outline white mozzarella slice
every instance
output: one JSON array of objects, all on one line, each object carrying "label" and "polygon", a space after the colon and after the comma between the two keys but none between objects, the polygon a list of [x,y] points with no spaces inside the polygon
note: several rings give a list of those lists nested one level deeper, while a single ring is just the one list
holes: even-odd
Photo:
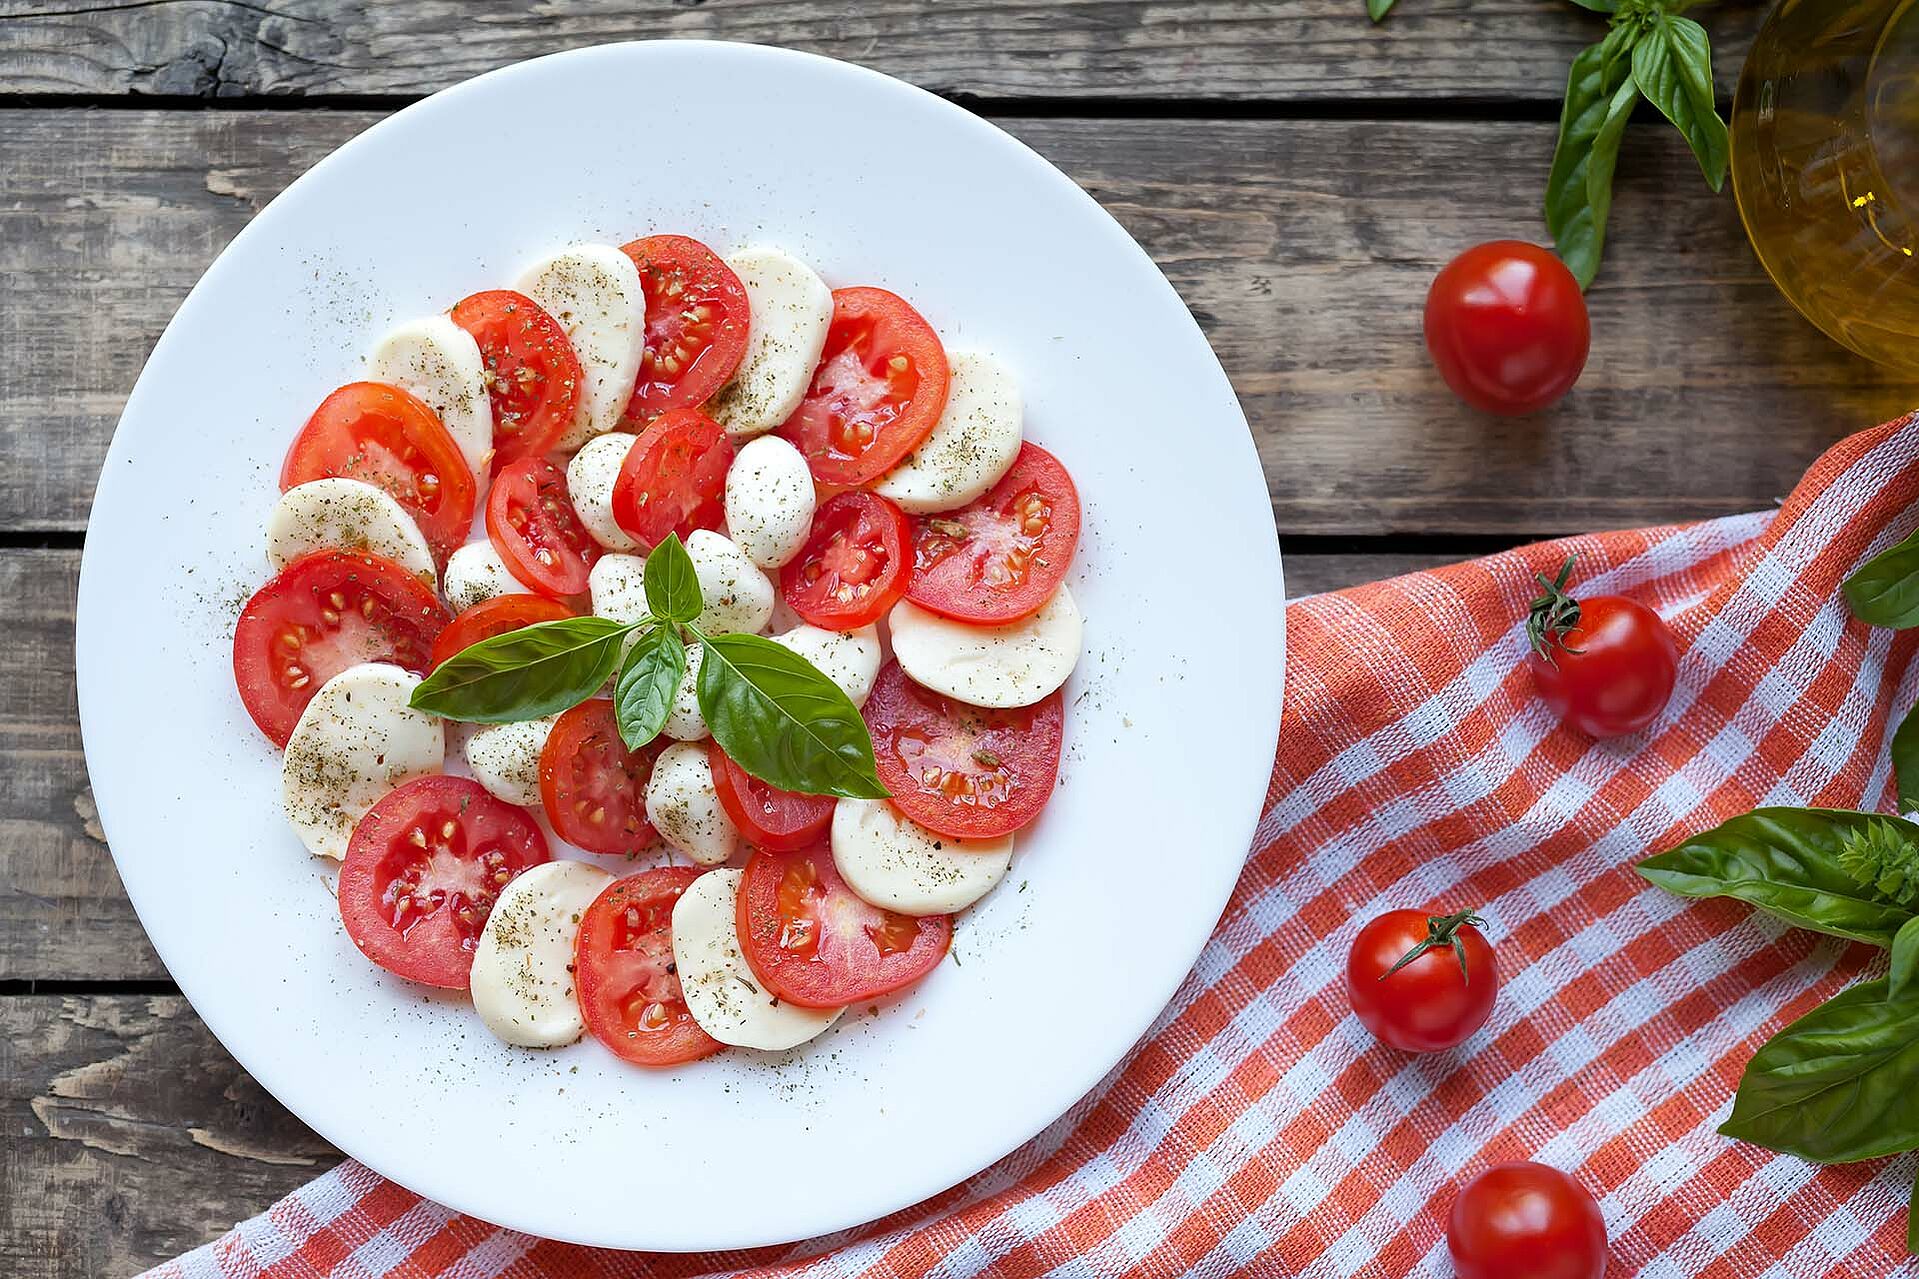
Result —
[{"label": "white mozzarella slice", "polygon": [[662,731],[668,737],[681,742],[693,742],[705,739],[710,734],[697,700],[697,680],[703,657],[703,646],[696,642],[686,645],[686,668],[676,692],[673,705],[665,721]]},{"label": "white mozzarella slice", "polygon": [[438,717],[407,705],[421,678],[397,666],[370,662],[345,669],[324,683],[303,711],[288,742],[283,762],[282,798],[288,820],[311,853],[343,859],[355,825],[378,800],[405,781],[442,771],[445,748],[443,723]]},{"label": "white mozzarella slice", "polygon": [[703,865],[717,865],[726,861],[740,849],[740,834],[717,797],[705,746],[681,742],[665,748],[656,759],[644,793],[647,818],[668,845]]},{"label": "white mozzarella slice", "polygon": [[841,799],[835,804],[830,837],[835,866],[853,892],[870,904],[912,915],[951,914],[969,906],[989,892],[1006,874],[1013,852],[1013,836],[987,840],[959,840],[936,834],[905,817],[886,800]]},{"label": "white mozzarella slice", "polygon": [[567,470],[569,496],[582,524],[600,545],[609,550],[627,552],[639,549],[640,544],[620,527],[612,515],[611,502],[613,490],[626,456],[637,437],[624,432],[612,431],[586,442],[568,463]]},{"label": "white mozzarella slice", "polygon": [[804,457],[790,442],[774,435],[751,440],[739,449],[726,475],[724,506],[728,534],[754,563],[766,568],[778,568],[796,556],[808,537],[816,505],[815,485]]},{"label": "white mozzarella slice", "polygon": [[444,577],[444,595],[456,613],[488,599],[504,595],[527,593],[527,588],[511,572],[490,540],[482,539],[457,548],[448,559]]},{"label": "white mozzarella slice", "polygon": [[490,1032],[511,1045],[545,1048],[571,1044],[583,1036],[584,1025],[575,991],[574,961],[581,918],[589,905],[614,878],[607,872],[577,861],[561,860],[532,866],[507,884],[493,906],[474,951],[470,988],[473,1005]]},{"label": "white mozzarella slice", "polygon": [[910,513],[938,512],[964,506],[987,493],[1008,471],[1019,453],[1023,432],[1023,415],[1018,384],[1009,370],[990,355],[972,351],[949,351],[950,389],[945,408],[930,435],[872,488],[874,492],[890,499]]},{"label": "white mozzarella slice", "polygon": [[413,517],[384,490],[361,481],[342,477],[327,477],[294,486],[282,493],[267,521],[266,556],[276,570],[308,553],[329,548],[369,552],[400,564],[432,588],[438,587],[432,551]]},{"label": "white mozzarella slice", "polygon": [[593,614],[624,623],[636,622],[651,614],[646,600],[643,580],[645,561],[643,556],[618,553],[601,555],[589,571],[589,589]]},{"label": "white mozzarella slice", "polygon": [[698,877],[673,906],[671,926],[675,965],[686,1004],[696,1023],[716,1040],[733,1046],[774,1051],[787,1049],[818,1036],[836,1021],[844,1009],[807,1009],[778,999],[764,989],[741,953],[736,926],[737,895],[742,877],[740,870],[718,869]]},{"label": "white mozzarella slice", "polygon": [[807,624],[802,624],[789,631],[771,636],[772,641],[785,647],[809,661],[843,690],[856,707],[863,707],[873,688],[883,657],[877,627],[872,625],[850,632],[829,631]]},{"label": "white mozzarella slice", "polygon": [[580,244],[556,251],[530,266],[515,286],[551,315],[563,328],[581,365],[583,381],[573,421],[554,448],[560,452],[577,449],[589,439],[617,427],[638,378],[645,337],[644,295],[638,269],[622,250],[606,245]]},{"label": "white mozzarella slice", "polygon": [[696,530],[687,537],[685,547],[693,563],[704,603],[696,625],[708,635],[740,632],[757,634],[764,630],[772,615],[776,592],[767,575],[731,540],[712,530]]},{"label": "white mozzarella slice", "polygon": [[403,324],[382,337],[369,358],[370,379],[403,388],[430,407],[459,446],[483,493],[493,451],[493,418],[482,355],[474,337],[442,313]]},{"label": "white mozzarella slice", "polygon": [[813,270],[789,254],[773,247],[755,246],[735,251],[724,259],[740,280],[749,301],[750,333],[742,361],[733,378],[710,400],[706,411],[736,439],[749,438],[779,426],[794,412],[805,394],[823,349],[833,312],[832,291]]},{"label": "white mozzarella slice", "polygon": [[1010,708],[1033,704],[1063,685],[1078,659],[1082,634],[1081,616],[1068,588],[1062,585],[1045,605],[1031,617],[1000,626],[979,626],[956,622],[924,610],[904,599],[889,613],[889,627],[894,653],[905,673],[920,685],[971,705],[990,708]]},{"label": "white mozzarella slice", "polygon": [[475,779],[492,795],[507,803],[538,809],[542,802],[539,775],[540,757],[557,715],[527,721],[485,725],[474,732],[465,745],[465,757]]}]

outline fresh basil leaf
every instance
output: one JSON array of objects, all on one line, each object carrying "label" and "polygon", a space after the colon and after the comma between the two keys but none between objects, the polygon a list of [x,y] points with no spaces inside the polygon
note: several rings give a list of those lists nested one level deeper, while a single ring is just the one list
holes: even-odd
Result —
[{"label": "fresh basil leaf", "polygon": [[1573,0],[1574,3],[1590,11],[1611,14],[1617,10],[1617,0]]},{"label": "fresh basil leaf", "polygon": [[1621,139],[1639,90],[1631,81],[1629,56],[1639,28],[1624,25],[1612,28],[1604,39],[1580,52],[1572,62],[1545,199],[1545,219],[1558,253],[1584,289],[1595,276],[1601,256],[1611,199],[1611,185]]},{"label": "fresh basil leaf", "polygon": [[698,700],[708,728],[724,752],[749,773],[783,790],[858,798],[883,798],[890,795],[876,776],[870,734],[859,712],[841,689],[803,657],[763,637],[745,634],[702,635],[703,655],[697,682]]},{"label": "fresh basil leaf", "polygon": [[1741,1078],[1732,1113],[1719,1131],[1724,1135],[1820,1163],[1849,1162],[1919,1149],[1919,998],[1889,998],[1886,980],[1876,980],[1851,987],[1782,1030],[1756,1052]]},{"label": "fresh basil leaf", "polygon": [[1393,7],[1395,0],[1366,0],[1367,11],[1372,21],[1376,23],[1382,20]]},{"label": "fresh basil leaf", "polygon": [[1883,815],[1814,809],[1762,808],[1695,836],[1678,847],[1638,863],[1639,873],[1655,885],[1682,896],[1697,898],[1728,897],[1750,903],[1794,925],[1833,935],[1887,947],[1913,913],[1855,879],[1842,864],[1841,854],[1848,842],[1869,839],[1873,824],[1887,824],[1893,833],[1919,842],[1919,826]]},{"label": "fresh basil leaf", "polygon": [[1895,775],[1895,783],[1899,808],[1902,813],[1919,812],[1919,706],[1915,706],[1902,720],[1891,741],[1890,753]]},{"label": "fresh basil leaf", "polygon": [[481,641],[443,662],[413,691],[411,706],[455,720],[486,723],[513,722],[538,718],[565,710],[595,694],[613,674],[621,658],[621,640],[635,626],[594,615],[539,623]]},{"label": "fresh basil leaf", "polygon": [[1639,91],[1681,131],[1695,155],[1710,187],[1716,192],[1722,190],[1728,165],[1729,143],[1727,126],[1716,112],[1709,39],[1705,29],[1696,21],[1661,11],[1652,16],[1651,22],[1632,50],[1632,76]]},{"label": "fresh basil leaf", "polygon": [[647,554],[643,574],[643,584],[649,608],[656,617],[675,623],[687,623],[698,619],[702,609],[702,595],[694,565],[676,532],[670,534]]},{"label": "fresh basil leaf", "polygon": [[660,734],[672,709],[687,662],[686,649],[670,625],[655,625],[641,634],[630,649],[616,681],[614,697],[616,717],[622,739],[629,750],[638,750]]},{"label": "fresh basil leaf", "polygon": [[1919,625],[1919,531],[1870,559],[1843,582],[1842,592],[1854,616],[1871,625],[1904,630]]},{"label": "fresh basil leaf", "polygon": [[1913,989],[1912,984],[1914,977],[1919,975],[1919,916],[1915,916],[1900,928],[1893,941],[1888,976],[1889,995],[1893,998],[1902,998]]}]

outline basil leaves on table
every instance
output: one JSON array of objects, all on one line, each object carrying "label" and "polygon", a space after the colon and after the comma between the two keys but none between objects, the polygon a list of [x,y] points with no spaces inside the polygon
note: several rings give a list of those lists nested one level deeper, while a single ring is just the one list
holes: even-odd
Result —
[{"label": "basil leaves on table", "polygon": [[1908,813],[1919,811],[1919,715],[1909,715],[1901,723],[1891,742],[1891,761],[1894,769],[1898,804],[1901,812]]},{"label": "basil leaves on table", "polygon": [[639,749],[661,733],[687,666],[686,637],[701,642],[704,652],[697,688],[698,701],[716,742],[747,772],[783,790],[844,797],[881,798],[889,794],[877,777],[869,733],[859,712],[837,684],[798,654],[758,635],[704,635],[694,624],[704,608],[697,572],[678,536],[670,535],[647,556],[642,579],[650,614],[631,623],[590,616],[534,624],[472,645],[438,666],[413,693],[411,705],[450,719],[472,722],[511,722],[556,714],[594,696],[617,674],[613,700],[621,737],[630,749]]},{"label": "basil leaves on table", "polygon": [[1868,624],[1894,629],[1904,629],[1919,625],[1919,531],[1870,559],[1843,582],[1842,593],[1853,615]]}]

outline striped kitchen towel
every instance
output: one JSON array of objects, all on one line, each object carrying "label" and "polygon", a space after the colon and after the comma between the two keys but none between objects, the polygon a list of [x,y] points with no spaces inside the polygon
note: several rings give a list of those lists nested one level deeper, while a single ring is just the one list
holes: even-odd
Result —
[{"label": "striped kitchen towel", "polygon": [[[1454,1185],[1491,1161],[1531,1157],[1571,1171],[1600,1199],[1616,1276],[1886,1275],[1901,1266],[1911,1159],[1824,1169],[1717,1136],[1745,1060],[1770,1033],[1880,963],[1874,951],[1787,928],[1735,903],[1688,903],[1651,888],[1631,870],[1636,858],[1761,803],[1890,806],[1889,728],[1915,700],[1914,638],[1850,620],[1837,591],[1849,570],[1919,525],[1919,414],[1838,443],[1776,512],[1570,539],[1292,603],[1284,732],[1255,846],[1237,891],[1195,970],[1144,1041],[1092,1094],[1029,1146],[951,1192],[858,1231],[784,1248],[706,1257],[605,1253],[541,1241],[456,1215],[348,1162],[214,1243],[150,1273],[170,1279],[790,1275],[1448,1275],[1444,1221]],[[1559,727],[1532,692],[1523,623],[1535,576],[1577,552],[1579,590],[1632,593],[1669,618],[1683,654],[1671,707],[1646,734],[1599,744]],[[1342,962],[1355,928],[1378,911],[1404,906],[1483,912],[1505,980],[1491,1023],[1455,1052],[1414,1058],[1378,1045],[1348,1012]]]}]

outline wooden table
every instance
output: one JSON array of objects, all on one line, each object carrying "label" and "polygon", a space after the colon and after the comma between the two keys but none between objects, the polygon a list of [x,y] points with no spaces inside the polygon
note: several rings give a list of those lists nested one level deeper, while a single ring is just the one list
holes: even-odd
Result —
[{"label": "wooden table", "polygon": [[[1460,247],[1496,236],[1544,237],[1537,212],[1568,58],[1603,32],[1599,19],[1560,0],[1411,0],[1376,30],[1358,0],[789,0],[572,0],[541,17],[516,6],[417,2],[0,0],[0,602],[0,1099],[0,1274],[26,1279],[126,1274],[213,1236],[340,1158],[240,1071],[174,990],[122,893],[93,815],[74,709],[71,634],[76,573],[94,479],[122,401],[163,324],[220,247],[291,178],[387,112],[456,80],[535,54],[624,37],[701,36],[791,44],[874,66],[959,100],[1031,143],[1097,196],[1156,257],[1210,335],[1252,419],[1296,593],[1337,587],[1561,532],[1726,514],[1769,505],[1832,439],[1919,404],[1919,390],[1847,356],[1788,310],[1749,253],[1729,194],[1713,199],[1671,128],[1643,118],[1628,131],[1606,267],[1590,294],[1595,349],[1581,386],[1558,411],[1533,421],[1489,421],[1459,407],[1431,372],[1419,335],[1420,300],[1437,266]],[[1751,5],[1706,9],[1724,100],[1759,15]]]}]

